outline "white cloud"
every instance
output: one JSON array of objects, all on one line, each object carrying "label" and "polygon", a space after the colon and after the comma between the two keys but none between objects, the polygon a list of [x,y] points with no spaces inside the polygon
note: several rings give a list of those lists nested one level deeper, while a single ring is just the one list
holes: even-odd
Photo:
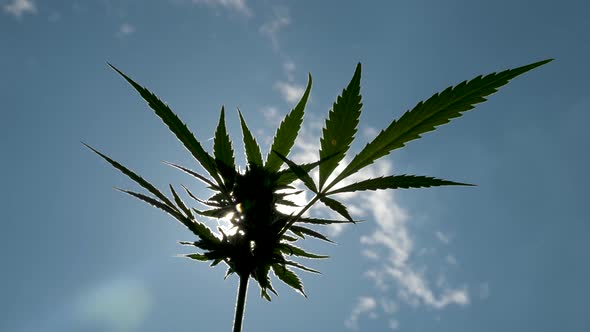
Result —
[{"label": "white cloud", "polygon": [[446,261],[451,265],[456,265],[458,264],[457,260],[454,256],[449,254],[449,255],[446,256]]},{"label": "white cloud", "polygon": [[292,82],[294,80],[294,76],[296,68],[296,67],[295,63],[289,60],[283,63],[283,68],[288,79],[288,81]]},{"label": "white cloud", "polygon": [[120,37],[122,37],[130,35],[136,32],[136,28],[132,25],[128,23],[123,23],[119,28],[119,30],[117,34]]},{"label": "white cloud", "polygon": [[270,40],[274,50],[278,51],[280,48],[279,37],[279,32],[291,23],[291,19],[288,12],[287,8],[275,8],[273,18],[259,27],[259,32]]},{"label": "white cloud", "polygon": [[294,103],[298,102],[300,98],[303,94],[305,92],[305,88],[303,86],[293,83],[279,81],[275,83],[274,88],[279,91],[284,100],[290,103]]},{"label": "white cloud", "polygon": [[385,271],[397,281],[398,286],[400,286],[399,295],[405,300],[413,306],[426,305],[440,310],[450,304],[465,305],[469,304],[469,295],[466,288],[453,289],[449,288],[443,288],[438,297],[429,285],[427,279],[420,273],[409,266],[404,266],[396,268],[387,267]]},{"label": "white cloud", "polygon": [[245,0],[192,0],[192,2],[198,4],[203,4],[212,7],[217,7],[219,6],[234,12],[238,13],[247,17],[253,16],[251,9],[247,5]]},{"label": "white cloud", "polygon": [[265,119],[265,122],[272,126],[280,124],[281,121],[283,116],[284,115],[280,114],[277,108],[273,106],[268,106],[259,110],[262,114]]},{"label": "white cloud", "polygon": [[379,260],[379,258],[380,258],[378,253],[372,250],[368,249],[363,249],[361,253],[362,253],[362,255],[369,259],[374,260]]},{"label": "white cloud", "polygon": [[[359,198],[365,202],[377,225],[372,234],[361,237],[361,242],[369,249],[376,251],[383,251],[385,258],[381,260],[381,264],[368,271],[366,275],[375,282],[377,289],[386,297],[390,288],[396,289],[398,298],[413,306],[423,305],[437,309],[441,309],[451,304],[464,305],[469,304],[469,295],[466,287],[454,288],[449,287],[444,283],[439,283],[436,290],[429,284],[427,276],[416,268],[412,258],[416,253],[407,223],[409,217],[406,211],[397,203],[393,192],[389,191],[368,192]],[[387,161],[375,163],[379,171],[372,176],[382,173],[391,173],[391,163]],[[452,259],[456,264],[456,259],[449,255]],[[391,283],[395,287],[390,287]]]},{"label": "white cloud", "polygon": [[436,234],[437,239],[444,244],[449,244],[451,241],[450,236],[440,231],[436,231],[435,236]]},{"label": "white cloud", "polygon": [[14,16],[18,18],[21,18],[23,14],[28,13],[33,14],[37,14],[37,8],[35,4],[32,0],[15,0],[10,4],[6,4],[3,8],[5,12]]},{"label": "white cloud", "polygon": [[399,322],[397,320],[393,319],[390,319],[388,323],[388,327],[392,330],[397,330],[399,327]]},{"label": "white cloud", "polygon": [[364,314],[375,317],[376,313],[373,311],[377,307],[377,303],[375,299],[371,297],[359,297],[359,298],[349,317],[345,322],[345,326],[350,329],[358,330],[358,320],[361,315]]}]

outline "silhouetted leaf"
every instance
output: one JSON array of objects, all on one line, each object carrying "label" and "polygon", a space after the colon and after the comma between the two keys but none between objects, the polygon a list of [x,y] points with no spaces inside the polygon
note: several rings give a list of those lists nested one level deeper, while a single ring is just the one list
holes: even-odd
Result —
[{"label": "silhouetted leaf", "polygon": [[228,278],[231,274],[235,273],[235,270],[230,267],[229,266],[224,277],[224,280]]},{"label": "silhouetted leaf", "polygon": [[202,254],[187,254],[185,255],[182,256],[188,258],[195,260],[202,261],[208,261],[209,259],[209,258]]},{"label": "silhouetted leaf", "polygon": [[259,147],[255,139],[248,128],[246,123],[240,111],[238,111],[240,119],[243,136],[244,146],[245,146],[246,158],[249,164],[252,164],[261,167],[263,166],[262,157]]},{"label": "silhouetted leaf", "polygon": [[394,176],[388,176],[369,179],[358,182],[329,192],[325,195],[330,195],[339,193],[369,190],[398,189],[402,188],[406,189],[411,188],[442,186],[454,185],[463,186],[475,186],[471,184],[461,183],[434,178],[433,177],[409,175],[398,175]]},{"label": "silhouetted leaf", "polygon": [[[278,178],[276,182],[278,187],[283,187],[288,185],[297,180],[298,178],[294,171],[289,168],[278,171]],[[320,164],[319,160],[318,162],[303,164],[299,165],[304,171],[308,173]]]},{"label": "silhouetted leaf", "polygon": [[318,274],[321,274],[321,272],[314,269],[312,269],[296,262],[294,261],[286,260],[285,259],[284,264],[292,266],[305,271]]},{"label": "silhouetted leaf", "polygon": [[307,252],[302,249],[291,244],[285,243],[280,243],[278,246],[279,250],[284,253],[290,255],[316,259],[320,259],[329,258],[329,256],[313,254]]},{"label": "silhouetted leaf", "polygon": [[207,210],[202,211],[194,208],[193,209],[197,214],[208,217],[213,218],[219,218],[217,219],[223,218],[226,216],[231,212],[233,212],[233,207],[221,207],[223,208],[219,208]]},{"label": "silhouetted leaf", "polygon": [[210,265],[212,267],[216,266],[217,265],[223,261],[223,259],[219,258],[218,259],[214,259]]},{"label": "silhouetted leaf", "polygon": [[281,238],[281,240],[285,240],[291,242],[295,242],[299,240],[299,238],[293,237],[287,235],[283,235]]},{"label": "silhouetted leaf", "polygon": [[197,221],[191,220],[185,217],[175,210],[174,210],[167,205],[151,197],[138,193],[118,188],[114,188],[135,197],[164,211],[168,213],[184,225],[203,241],[205,241],[206,247],[200,247],[204,249],[209,249],[213,248],[215,244],[219,242],[219,240],[212,232],[208,227],[201,223]]},{"label": "silhouetted leaf", "polygon": [[289,230],[295,233],[299,233],[317,238],[331,243],[335,243],[332,241],[322,234],[318,232],[308,228],[300,226],[294,226],[296,225],[289,227]]},{"label": "silhouetted leaf", "polygon": [[270,265],[265,265],[256,269],[251,277],[257,281],[261,290],[261,297],[265,298],[268,302],[272,300],[267,292],[268,289],[276,295],[278,295],[272,286],[271,281],[269,277]]},{"label": "silhouetted leaf", "polygon": [[283,265],[279,264],[273,264],[272,267],[274,274],[282,281],[299,292],[306,297],[307,297],[303,289],[303,286],[298,276]]},{"label": "silhouetted leaf", "polygon": [[163,163],[178,169],[188,174],[193,176],[204,183],[208,185],[211,189],[221,191],[220,187],[212,182],[212,181],[208,179],[204,176],[189,169],[185,167],[172,163],[164,161]]},{"label": "silhouetted leaf", "polygon": [[[219,248],[219,239],[215,238],[217,239],[214,241],[201,240],[195,241],[179,241],[179,244],[188,246],[192,246],[205,250],[218,250]],[[207,256],[212,253],[210,251],[207,255]]]},{"label": "silhouetted leaf", "polygon": [[184,203],[178,195],[171,184],[170,185],[170,189],[173,195],[175,201],[177,205],[181,208],[184,213],[185,211],[186,216],[191,219],[193,218],[193,216],[190,210],[191,209],[188,209]]},{"label": "silhouetted leaf", "polygon": [[418,103],[412,110],[408,111],[397,120],[392,121],[388,127],[380,132],[374,140],[369,143],[356,155],[348,166],[337,177],[331,184],[332,185],[371,164],[376,160],[388,154],[393,150],[402,147],[409,141],[420,138],[422,134],[433,130],[438,126],[448,123],[452,119],[461,116],[463,112],[473,109],[476,104],[486,101],[485,97],[494,93],[501,87],[517,76],[552,61],[550,59],[503,71],[499,73],[493,73],[486,76],[478,76],[470,81],[465,81],[454,87],[450,87],[439,94],[435,94],[426,101]]},{"label": "silhouetted leaf", "polygon": [[186,218],[180,214],[177,210],[162,202],[152,197],[139,193],[118,188],[115,187],[115,189],[128,194],[151,205],[160,209],[166,212],[175,218],[182,223],[186,225],[184,222]]},{"label": "silhouetted leaf", "polygon": [[291,195],[297,195],[302,193],[304,191],[302,190],[296,190],[298,191],[286,192],[275,192],[275,197],[282,198],[284,198]]},{"label": "silhouetted leaf", "polygon": [[[278,179],[276,182],[278,188],[276,189],[281,189],[289,187],[288,185],[298,179],[297,175],[289,168],[278,171]],[[318,161],[311,163],[306,163],[299,165],[304,171],[308,173],[316,167],[330,159],[336,157],[336,153],[332,155]],[[294,188],[289,188],[292,189]]]},{"label": "silhouetted leaf", "polygon": [[265,168],[271,172],[275,172],[279,170],[282,164],[281,159],[277,158],[278,157],[272,153],[276,151],[282,155],[287,156],[295,142],[303,120],[305,106],[308,99],[312,83],[312,77],[309,75],[306,89],[300,100],[293,110],[284,118],[276,132],[272,145],[267,157]]},{"label": "silhouetted leaf", "polygon": [[328,207],[341,215],[351,222],[354,222],[352,218],[343,204],[333,199],[326,197],[321,196],[323,197],[320,197],[320,201],[326,205]]},{"label": "silhouetted leaf", "polygon": [[276,204],[287,206],[296,207],[300,207],[300,205],[298,205],[291,201],[286,199],[278,199],[276,202]]},{"label": "silhouetted leaf", "polygon": [[291,171],[313,192],[317,193],[317,188],[313,180],[305,170],[304,168],[291,161],[277,151],[273,151],[278,157],[286,163]]},{"label": "silhouetted leaf", "polygon": [[215,207],[219,207],[221,206],[217,203],[213,204],[210,202],[199,198],[194,195],[188,188],[183,185],[181,185],[185,190],[186,192],[191,198],[204,205]]},{"label": "silhouetted leaf", "polygon": [[278,294],[274,289],[271,283],[269,278],[267,287],[263,288],[261,286],[261,297],[270,302],[271,302],[272,299],[271,298],[267,291],[268,290],[269,290],[275,294],[275,296],[278,296]]},{"label": "silhouetted leaf", "polygon": [[141,186],[157,197],[161,200],[172,209],[175,210],[174,204],[164,195],[160,191],[147,181],[140,176],[135,173],[116,161],[103,154],[97,150],[87,144],[82,142],[86,147],[90,149],[111,164],[111,165],[119,170]]},{"label": "silhouetted leaf", "polygon": [[212,177],[216,180],[218,184],[221,184],[221,180],[218,175],[214,159],[203,149],[199,141],[194,136],[183,122],[178,118],[176,114],[172,112],[170,108],[155,96],[152,92],[136,83],[129,77],[112,65],[108,65],[124,78],[127,82],[133,86],[146,101],[148,104],[183,144],[187,149]]},{"label": "silhouetted leaf", "polygon": [[220,117],[214,138],[214,154],[217,167],[222,176],[227,189],[230,190],[235,176],[235,168],[234,153],[229,135],[228,135],[225,123],[224,109],[223,106],[220,113]]},{"label": "silhouetted leaf", "polygon": [[319,168],[319,188],[323,188],[326,181],[338,164],[344,157],[352,142],[356,133],[362,106],[361,101],[360,89],[361,69],[361,64],[359,63],[349,84],[338,97],[329,114],[325,124],[320,142],[321,147],[319,152],[321,160],[330,156],[335,155],[335,157],[321,164]]},{"label": "silhouetted leaf", "polygon": [[320,225],[339,224],[355,223],[360,222],[357,220],[353,221],[345,220],[335,220],[316,218],[300,218],[295,222]]}]

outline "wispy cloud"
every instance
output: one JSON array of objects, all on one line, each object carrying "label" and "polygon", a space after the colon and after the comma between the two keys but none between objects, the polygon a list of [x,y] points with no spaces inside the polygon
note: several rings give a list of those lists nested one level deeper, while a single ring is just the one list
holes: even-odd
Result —
[{"label": "wispy cloud", "polygon": [[449,244],[451,241],[450,236],[440,231],[436,231],[435,234],[438,240],[444,244]]},{"label": "wispy cloud", "polygon": [[[368,257],[375,256],[379,257],[375,266],[367,271],[366,276],[373,281],[382,298],[394,297],[403,302],[415,307],[424,306],[436,309],[442,309],[449,305],[458,305],[463,306],[469,304],[470,299],[467,287],[449,287],[443,276],[435,285],[431,285],[425,268],[418,268],[414,259],[418,255],[407,224],[409,217],[407,212],[395,199],[394,193],[390,191],[378,191],[365,194],[357,198],[365,202],[366,212],[371,214],[376,224],[374,231],[370,234],[361,237],[361,242],[365,247],[362,254]],[[392,164],[386,160],[376,164],[379,173],[391,173]],[[446,261],[456,266],[457,262],[454,256],[448,255]],[[399,322],[393,318],[390,322],[390,328],[395,329],[399,326]],[[391,290],[397,290],[392,295]]]},{"label": "wispy cloud", "polygon": [[293,81],[295,77],[294,75],[295,73],[296,67],[295,63],[289,60],[288,60],[283,63],[283,68],[288,79],[288,81]]},{"label": "wispy cloud", "polygon": [[295,83],[289,82],[279,81],[275,83],[274,87],[281,95],[286,102],[291,103],[295,103],[298,101],[305,91],[304,86]]},{"label": "wispy cloud", "polygon": [[268,21],[261,25],[259,29],[260,33],[265,36],[270,40],[273,47],[277,52],[280,48],[279,37],[279,32],[291,23],[291,19],[288,12],[287,8],[282,7],[280,8],[274,8],[273,12],[274,14],[272,18]]},{"label": "wispy cloud", "polygon": [[253,15],[252,11],[247,5],[245,0],[192,0],[193,3],[206,5],[212,7],[221,7],[231,11],[235,12],[244,16],[249,17]]},{"label": "wispy cloud", "polygon": [[21,18],[23,14],[29,13],[32,14],[37,14],[37,8],[33,0],[15,0],[11,3],[3,6],[4,12],[5,12],[14,16],[17,18]]},{"label": "wispy cloud", "polygon": [[279,124],[282,119],[283,114],[279,114],[279,109],[278,111],[277,107],[271,106],[266,106],[259,110],[262,114],[265,119],[265,122],[272,126],[275,126]]},{"label": "wispy cloud", "polygon": [[128,36],[136,32],[136,27],[128,23],[124,23],[122,24],[121,24],[117,33],[117,36],[122,37]]},{"label": "wispy cloud", "polygon": [[375,299],[371,297],[359,297],[358,301],[352,311],[349,317],[345,322],[345,326],[350,329],[358,330],[358,321],[360,316],[364,314],[365,315],[373,316],[376,315],[375,310],[377,306],[377,303]]},{"label": "wispy cloud", "polygon": [[452,265],[456,265],[458,264],[457,260],[454,256],[449,254],[449,255],[446,256],[446,259],[447,263],[451,264]]}]

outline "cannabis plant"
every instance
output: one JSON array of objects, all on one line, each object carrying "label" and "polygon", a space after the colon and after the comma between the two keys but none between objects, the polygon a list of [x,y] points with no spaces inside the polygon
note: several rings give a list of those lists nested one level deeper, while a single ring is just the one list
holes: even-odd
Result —
[{"label": "cannabis plant", "polygon": [[[260,287],[262,297],[270,301],[270,293],[277,294],[271,282],[270,274],[305,296],[303,284],[294,269],[319,273],[292,258],[297,257],[316,259],[328,257],[308,252],[295,244],[307,236],[326,241],[331,240],[319,231],[317,227],[338,223],[355,223],[345,205],[337,199],[338,194],[374,190],[429,187],[466,184],[431,177],[399,174],[366,179],[343,186],[342,181],[409,142],[472,109],[515,77],[551,61],[545,60],[516,68],[473,78],[435,94],[394,120],[336,173],[337,168],[344,159],[356,134],[362,107],[360,90],[361,66],[359,62],[350,82],[337,99],[328,115],[321,134],[319,154],[316,162],[299,164],[287,158],[301,127],[312,84],[311,74],[301,99],[280,123],[269,151],[264,157],[242,114],[238,111],[247,163],[242,171],[236,167],[233,147],[225,123],[225,112],[222,106],[219,120],[214,136],[212,154],[205,150],[189,129],[169,107],[148,90],[111,65],[141,96],[202,167],[200,173],[190,168],[171,163],[169,165],[192,176],[204,184],[212,193],[208,198],[199,198],[183,185],[186,194],[199,208],[185,202],[173,186],[169,186],[171,197],[165,194],[133,171],[90,146],[85,145],[145,189],[150,194],[118,189],[163,211],[177,220],[194,234],[194,240],[179,243],[197,248],[199,252],[186,255],[189,259],[211,262],[211,267],[223,263],[227,268],[227,276],[234,274],[239,278],[238,292],[233,331],[241,331],[248,281],[253,278]],[[343,217],[335,220],[309,217],[304,213],[319,202]],[[293,185],[298,179],[313,196],[305,206],[296,205],[292,197],[302,191]],[[229,220],[231,227],[213,232],[200,217]],[[285,213],[279,206],[292,206],[298,208],[296,213]],[[319,176],[314,178],[309,173],[319,168]]]}]

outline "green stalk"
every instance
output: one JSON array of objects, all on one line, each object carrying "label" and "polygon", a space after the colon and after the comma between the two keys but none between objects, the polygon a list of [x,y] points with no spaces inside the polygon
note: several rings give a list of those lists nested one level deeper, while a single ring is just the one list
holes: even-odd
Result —
[{"label": "green stalk", "polygon": [[242,332],[242,324],[245,306],[246,297],[249,278],[249,275],[243,275],[245,276],[240,276],[239,285],[236,303],[235,316],[233,328],[233,332]]}]

